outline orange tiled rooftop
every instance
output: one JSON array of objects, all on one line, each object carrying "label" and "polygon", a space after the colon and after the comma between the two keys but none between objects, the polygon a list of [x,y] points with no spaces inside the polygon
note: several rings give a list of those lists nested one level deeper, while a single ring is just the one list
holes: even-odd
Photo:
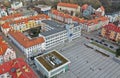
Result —
[{"label": "orange tiled rooftop", "polygon": [[17,14],[14,14],[7,16],[2,17],[1,20],[5,20],[14,18],[22,16],[23,15],[19,13],[15,13]]},{"label": "orange tiled rooftop", "polygon": [[5,22],[2,26],[3,28],[7,28],[10,27],[10,24],[15,24],[26,23],[31,20],[46,19],[48,19],[50,17],[44,14],[40,14],[36,16],[31,16],[27,18],[21,18],[21,19],[8,22]]},{"label": "orange tiled rooftop", "polygon": [[7,49],[8,48],[7,44],[3,41],[2,36],[0,36],[0,55],[3,55]]},{"label": "orange tiled rooftop", "polygon": [[78,4],[65,3],[60,2],[60,4],[59,2],[57,6],[61,6],[73,8],[78,8]]},{"label": "orange tiled rooftop", "polygon": [[17,58],[17,59],[12,60],[8,62],[6,62],[0,65],[0,74],[3,74],[8,72],[12,77],[13,78],[38,78],[36,74],[34,72],[25,61],[21,58]]},{"label": "orange tiled rooftop", "polygon": [[44,38],[43,37],[33,38],[35,39],[30,39],[20,32],[19,31],[11,30],[10,29],[9,34],[13,37],[15,37],[13,38],[17,40],[15,41],[17,41],[26,48],[39,44],[45,42]]}]

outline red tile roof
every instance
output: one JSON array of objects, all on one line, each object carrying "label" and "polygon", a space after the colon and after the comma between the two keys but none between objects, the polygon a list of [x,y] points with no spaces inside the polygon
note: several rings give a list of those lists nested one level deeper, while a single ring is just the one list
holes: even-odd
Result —
[{"label": "red tile roof", "polygon": [[3,24],[2,27],[3,28],[10,28],[10,23],[7,22]]},{"label": "red tile roof", "polygon": [[79,23],[86,23],[88,21],[82,18],[80,18],[79,21]]},{"label": "red tile roof", "polygon": [[0,55],[3,55],[6,51],[8,47],[6,43],[3,41],[1,35],[0,37]]},{"label": "red tile roof", "polygon": [[105,29],[108,30],[114,31],[120,33],[120,27],[117,26],[111,23],[109,23],[109,24],[104,26]]},{"label": "red tile roof", "polygon": [[67,14],[65,14],[64,17],[67,18],[71,18],[71,15]]},{"label": "red tile roof", "polygon": [[64,14],[64,13],[57,10],[52,10],[52,14],[54,14],[58,16],[60,16],[66,18],[70,18],[74,21],[78,22],[79,23],[87,23],[88,25],[88,27],[91,23],[96,24],[100,21],[104,21],[108,20],[108,18],[103,16],[96,18],[92,20],[85,20],[84,18],[80,18],[75,16],[72,16],[68,14]]},{"label": "red tile roof", "polygon": [[6,20],[18,17],[22,16],[22,14],[18,13],[14,14],[8,16],[5,16],[0,19],[5,20]]},{"label": "red tile roof", "polygon": [[[12,77],[13,78],[39,78],[37,76],[33,71],[28,65],[22,58],[19,58],[12,60],[8,62],[6,62],[1,65],[0,66],[0,74],[3,74],[8,72]],[[18,73],[17,74],[17,72],[18,72]]]},{"label": "red tile roof", "polygon": [[20,23],[26,23],[31,20],[46,19],[48,19],[50,17],[44,14],[40,14],[36,16],[31,16],[27,18],[24,18],[10,22],[11,23],[19,24]]},{"label": "red tile roof", "polygon": [[[18,20],[11,20],[10,22],[6,22],[1,26],[4,28],[10,28],[10,24],[17,24],[26,23],[31,20],[35,20],[44,19],[49,19],[49,16],[48,16],[44,14],[40,14],[36,16],[31,16],[27,18],[22,18]],[[12,16],[15,16],[13,17],[21,15],[19,14],[15,14],[15,15],[7,16],[12,18]],[[6,18],[7,20],[7,17],[3,17],[5,18],[1,18],[5,20]],[[19,26],[19,25],[18,24],[18,26]]]},{"label": "red tile roof", "polygon": [[79,22],[79,18],[75,16],[72,16],[72,20],[75,21]]},{"label": "red tile roof", "polygon": [[42,37],[31,39],[30,39],[20,32],[19,31],[11,30],[10,29],[9,33],[15,40],[19,42],[19,44],[20,44],[26,48],[39,44],[43,43],[44,42],[45,42],[44,38]]},{"label": "red tile roof", "polygon": [[57,10],[52,10],[52,13],[59,16],[66,18],[71,18],[71,15],[67,14],[64,13]]},{"label": "red tile roof", "polygon": [[103,21],[103,22],[107,20],[108,20],[108,18],[103,16],[96,18],[92,20],[88,20],[87,22],[88,26],[92,23],[94,24],[98,24],[100,22],[98,21]]},{"label": "red tile roof", "polygon": [[78,4],[76,4],[64,3],[60,2],[60,4],[59,2],[57,6],[60,6],[72,8],[78,8]]},{"label": "red tile roof", "polygon": [[0,40],[1,42],[3,38],[1,37],[3,36],[0,36]]}]

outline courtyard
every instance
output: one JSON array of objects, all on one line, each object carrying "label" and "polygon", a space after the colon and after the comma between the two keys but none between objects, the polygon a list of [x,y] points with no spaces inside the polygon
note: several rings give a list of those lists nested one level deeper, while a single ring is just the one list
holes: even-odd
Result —
[{"label": "courtyard", "polygon": [[40,37],[39,36],[41,30],[41,26],[33,28],[32,28],[23,32],[23,34],[27,36],[27,37],[31,39],[36,37]]}]

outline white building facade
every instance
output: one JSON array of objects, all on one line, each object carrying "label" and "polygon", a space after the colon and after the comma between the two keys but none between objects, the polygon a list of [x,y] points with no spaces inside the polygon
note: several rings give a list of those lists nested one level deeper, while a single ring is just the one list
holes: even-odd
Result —
[{"label": "white building facade", "polygon": [[[7,62],[16,58],[16,54],[14,50],[8,47],[8,46],[4,41],[0,41],[0,64],[1,64],[5,62]],[[0,40],[1,40],[1,39],[0,38]]]},{"label": "white building facade", "polygon": [[[49,52],[47,52],[47,53],[42,55],[40,56],[35,57],[35,65],[36,65],[38,70],[41,71],[42,74],[47,78],[53,78],[62,73],[64,73],[68,71],[69,69],[69,67],[70,61],[65,57],[61,54],[56,51],[51,52],[53,51]],[[52,57],[54,57],[57,59],[58,62],[58,59],[61,64],[58,64],[58,66],[54,67],[56,65],[55,62],[56,64],[55,59],[53,63],[53,61],[48,60],[49,58],[50,57],[52,56],[49,56],[49,55],[46,54],[52,54],[53,56]],[[49,67],[47,70],[46,65],[43,65],[45,64],[49,65],[50,69],[49,71]],[[43,63],[43,62],[41,64],[41,61],[48,61],[47,63]],[[48,55],[47,56],[48,56],[48,59],[47,59],[46,59],[44,55]],[[40,59],[41,57],[45,59],[39,60],[39,57]],[[58,58],[59,56],[63,59]],[[53,54],[55,53],[58,55],[55,55]],[[63,62],[64,59],[66,62]],[[50,63],[52,62],[52,64]],[[52,65],[53,67],[51,67]]]},{"label": "white building facade", "polygon": [[46,36],[45,35],[46,42],[45,47],[46,45],[46,50],[53,48],[61,44],[66,42],[67,38],[67,33],[65,29],[64,31],[63,31],[56,33]]},{"label": "white building facade", "polygon": [[109,18],[109,22],[111,22],[120,21],[120,11],[112,14],[106,14],[105,16]]},{"label": "white building facade", "polygon": [[80,13],[80,6],[79,6],[76,4],[64,3],[60,3],[62,2],[58,3],[57,8],[57,10],[62,11],[67,11],[72,15],[74,16],[78,13]]},{"label": "white building facade", "polygon": [[0,9],[0,17],[8,16],[7,12],[4,10]]},{"label": "white building facade", "polygon": [[11,60],[16,59],[16,54],[14,50],[13,52],[13,49],[8,48],[3,56],[4,63],[5,62],[7,62]]},{"label": "white building facade", "polygon": [[[106,25],[108,25],[109,21],[109,19],[105,17],[101,18],[103,19],[99,19],[99,18],[93,21],[93,23],[91,20],[91,23],[88,23],[89,21],[86,23],[82,24],[83,26],[82,25],[82,30],[86,31],[84,32],[89,32],[97,30],[101,28]],[[94,22],[95,21],[97,22]]]},{"label": "white building facade", "polygon": [[[27,38],[24,36],[20,38],[19,36],[22,35],[24,35],[20,32],[16,31],[17,32],[11,31],[10,32],[8,35],[8,36],[11,40],[24,54],[27,58],[30,57],[31,57],[40,53],[42,53],[42,50],[43,52],[46,48],[45,47],[45,41],[43,40],[46,40],[42,37],[38,37],[38,40],[37,38],[32,40],[29,39],[28,41]],[[15,35],[19,35],[17,36]],[[22,42],[21,40],[22,38]]]},{"label": "white building facade", "polygon": [[[48,30],[46,32],[40,33],[43,37],[44,35],[46,46],[46,50],[50,49],[56,46],[66,42],[69,42],[77,38],[81,37],[81,29],[82,29],[81,25],[80,25],[76,23],[71,24],[59,25],[59,23],[57,23],[54,21],[48,20],[44,20],[43,22],[42,20],[42,24],[44,21],[44,28],[45,26]],[[49,23],[50,24],[47,23],[48,21]],[[52,22],[53,25],[51,25]]]},{"label": "white building facade", "polygon": [[13,9],[17,9],[23,6],[23,3],[21,2],[13,2],[13,4],[11,4],[11,8]]}]

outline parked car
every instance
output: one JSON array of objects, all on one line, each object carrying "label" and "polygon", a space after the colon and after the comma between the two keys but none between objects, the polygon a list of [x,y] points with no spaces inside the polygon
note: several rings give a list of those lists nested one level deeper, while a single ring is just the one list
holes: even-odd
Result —
[{"label": "parked car", "polygon": [[101,35],[101,32],[97,33],[100,35]]},{"label": "parked car", "polygon": [[98,39],[97,41],[96,39],[95,42],[99,43]]},{"label": "parked car", "polygon": [[91,40],[94,40],[92,37]]},{"label": "parked car", "polygon": [[103,45],[107,46],[109,45],[105,44]]},{"label": "parked car", "polygon": [[102,39],[101,41],[104,42],[106,41]]},{"label": "parked car", "polygon": [[104,43],[100,42],[98,43],[102,44]]},{"label": "parked car", "polygon": [[109,46],[111,48],[115,48],[113,46]]},{"label": "parked car", "polygon": [[89,37],[84,37],[87,39],[89,39]]}]

